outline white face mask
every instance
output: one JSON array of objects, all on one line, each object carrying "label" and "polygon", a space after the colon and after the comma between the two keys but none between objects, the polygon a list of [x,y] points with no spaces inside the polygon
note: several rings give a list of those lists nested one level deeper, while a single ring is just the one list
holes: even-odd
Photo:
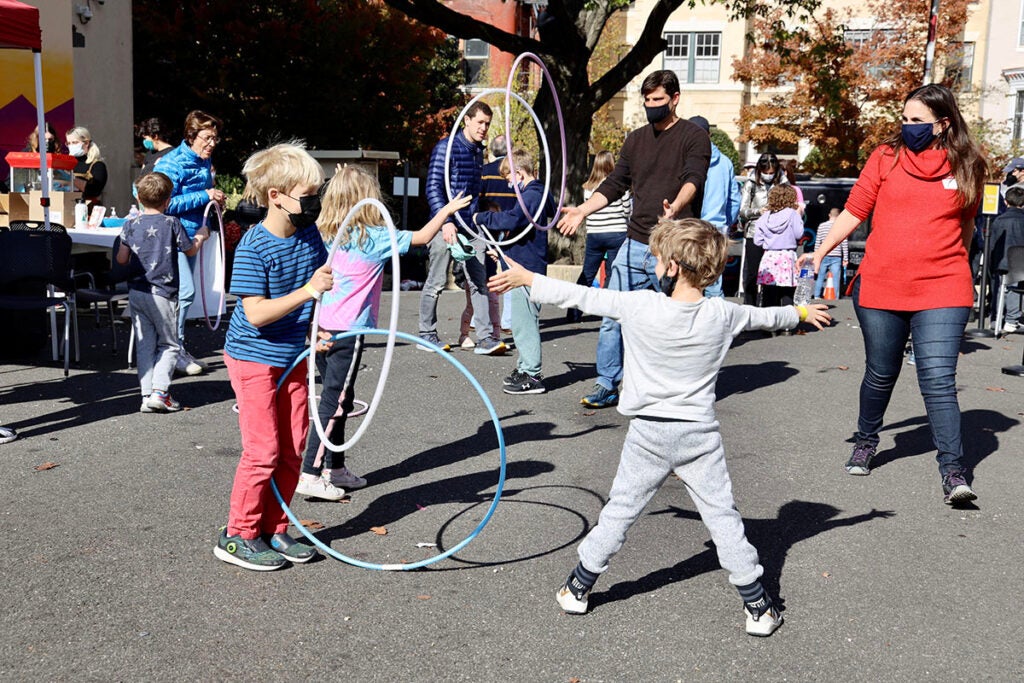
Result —
[{"label": "white face mask", "polygon": [[84,155],[84,144],[80,142],[76,143],[68,143],[68,153],[72,156],[79,157]]}]

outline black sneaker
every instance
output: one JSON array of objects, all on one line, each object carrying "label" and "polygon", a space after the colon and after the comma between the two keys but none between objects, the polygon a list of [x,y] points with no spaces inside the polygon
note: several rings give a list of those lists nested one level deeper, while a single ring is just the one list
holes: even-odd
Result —
[{"label": "black sneaker", "polygon": [[855,445],[851,455],[845,466],[846,471],[850,474],[861,476],[870,474],[870,461],[876,455],[877,445],[864,441],[858,441]]},{"label": "black sneaker", "polygon": [[255,571],[271,571],[283,567],[287,562],[284,557],[272,549],[260,538],[250,540],[237,536],[226,536],[226,527],[221,529],[217,544],[214,549],[215,556],[225,562],[237,565]]},{"label": "black sneaker", "polygon": [[533,376],[521,372],[521,377],[519,382],[515,384],[507,386],[503,386],[503,391],[508,394],[539,394],[544,393],[546,389],[543,384],[541,375]]},{"label": "black sneaker", "polygon": [[944,494],[943,502],[949,505],[954,505],[975,500],[977,496],[967,483],[963,475],[960,471],[953,471],[942,477],[942,486]]},{"label": "black sneaker", "polygon": [[522,373],[516,368],[511,374],[502,380],[503,387],[510,387],[521,383],[525,377],[527,377],[526,373]]},{"label": "black sneaker", "polygon": [[289,536],[285,532],[262,537],[263,539],[271,548],[287,560],[294,563],[305,563],[310,561],[316,557],[318,553],[314,547],[297,541]]}]

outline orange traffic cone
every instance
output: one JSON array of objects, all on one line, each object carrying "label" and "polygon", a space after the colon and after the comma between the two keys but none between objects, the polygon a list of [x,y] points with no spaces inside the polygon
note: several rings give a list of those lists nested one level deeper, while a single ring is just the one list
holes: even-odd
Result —
[{"label": "orange traffic cone", "polygon": [[832,274],[829,271],[823,293],[823,300],[836,300],[837,296]]}]

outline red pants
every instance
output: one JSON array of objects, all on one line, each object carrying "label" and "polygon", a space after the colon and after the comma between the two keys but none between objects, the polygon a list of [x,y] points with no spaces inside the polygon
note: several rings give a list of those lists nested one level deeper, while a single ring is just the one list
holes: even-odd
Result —
[{"label": "red pants", "polygon": [[290,502],[298,482],[302,457],[309,426],[307,402],[308,392],[306,383],[307,363],[302,361],[293,369],[277,393],[276,385],[286,369],[249,361],[237,360],[225,354],[225,361],[238,406],[242,445],[242,454],[236,470],[231,496],[227,534],[252,540],[263,534],[285,533],[288,525],[287,517],[274,496],[270,483],[273,478],[283,499]]}]

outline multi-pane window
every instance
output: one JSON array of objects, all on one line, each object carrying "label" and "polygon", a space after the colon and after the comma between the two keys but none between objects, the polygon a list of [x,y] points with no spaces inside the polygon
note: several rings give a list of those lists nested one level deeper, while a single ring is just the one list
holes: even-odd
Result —
[{"label": "multi-pane window", "polygon": [[975,43],[971,42],[963,42],[952,47],[947,59],[946,80],[950,82],[953,89],[965,92],[971,91],[972,86]]},{"label": "multi-pane window", "polygon": [[485,86],[484,81],[487,77],[487,68],[489,61],[490,47],[488,43],[478,39],[469,39],[464,42],[463,52],[465,69],[466,86]]},{"label": "multi-pane window", "polygon": [[681,83],[718,83],[720,74],[721,48],[721,32],[671,32],[664,35],[667,45],[664,54],[663,68],[674,71],[677,75]]},{"label": "multi-pane window", "polygon": [[1024,47],[1024,0],[1022,0],[1021,4],[1020,17],[1020,25],[1018,35],[1018,47]]},{"label": "multi-pane window", "polygon": [[[887,29],[847,29],[844,34],[845,41],[855,50],[867,47],[883,45],[887,42],[894,39],[895,31]],[[877,63],[869,64],[867,71],[873,78],[884,79],[887,73],[898,65],[890,61],[884,61]]]}]

